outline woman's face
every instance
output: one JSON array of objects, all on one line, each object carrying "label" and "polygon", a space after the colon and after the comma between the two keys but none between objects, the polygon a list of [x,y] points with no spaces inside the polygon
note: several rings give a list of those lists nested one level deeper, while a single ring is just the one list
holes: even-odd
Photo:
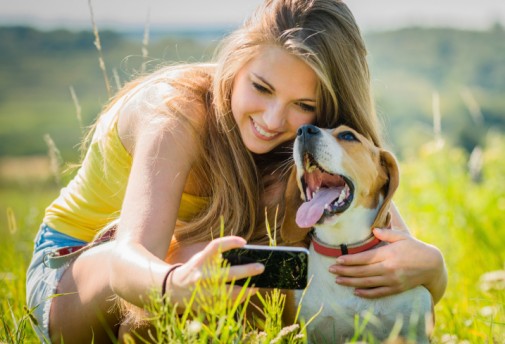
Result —
[{"label": "woman's face", "polygon": [[302,60],[278,47],[268,46],[261,50],[259,54],[240,69],[234,80],[231,103],[231,108],[245,146],[252,152],[258,154],[267,153],[280,144],[294,138],[298,128],[302,125],[311,123],[315,120],[317,77],[313,70]]}]

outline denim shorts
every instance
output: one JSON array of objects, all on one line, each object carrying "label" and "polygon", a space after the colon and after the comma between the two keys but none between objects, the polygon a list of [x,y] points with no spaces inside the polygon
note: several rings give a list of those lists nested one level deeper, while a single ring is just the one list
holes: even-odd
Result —
[{"label": "denim shorts", "polygon": [[26,282],[26,300],[28,308],[32,310],[32,313],[39,324],[34,324],[34,328],[41,342],[50,342],[49,331],[49,313],[51,305],[52,296],[56,293],[57,286],[64,272],[70,263],[56,269],[48,268],[44,263],[44,258],[46,254],[55,249],[70,246],[79,246],[87,243],[59,232],[42,223],[35,240],[33,257],[27,271]]}]

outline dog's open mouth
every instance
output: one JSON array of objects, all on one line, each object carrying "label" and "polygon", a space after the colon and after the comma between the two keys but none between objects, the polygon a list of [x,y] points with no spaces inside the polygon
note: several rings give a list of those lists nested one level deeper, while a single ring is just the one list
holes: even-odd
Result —
[{"label": "dog's open mouth", "polygon": [[352,201],[354,192],[354,186],[350,180],[345,176],[331,173],[326,171],[320,167],[311,155],[307,153],[304,157],[304,173],[301,179],[301,184],[304,191],[305,201],[300,207],[297,212],[296,219],[297,224],[303,228],[311,227],[322,220],[326,217],[330,217],[343,212],[349,207]]}]

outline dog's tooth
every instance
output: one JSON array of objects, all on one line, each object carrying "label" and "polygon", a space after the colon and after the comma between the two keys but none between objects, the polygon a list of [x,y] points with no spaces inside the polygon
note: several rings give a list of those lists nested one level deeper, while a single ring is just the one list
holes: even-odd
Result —
[{"label": "dog's tooth", "polygon": [[339,196],[338,201],[339,203],[343,201],[344,200],[346,196],[346,192],[345,188],[343,188]]},{"label": "dog's tooth", "polygon": [[346,193],[346,197],[347,197],[349,196],[351,191],[350,192],[350,187],[346,184],[344,189]]}]

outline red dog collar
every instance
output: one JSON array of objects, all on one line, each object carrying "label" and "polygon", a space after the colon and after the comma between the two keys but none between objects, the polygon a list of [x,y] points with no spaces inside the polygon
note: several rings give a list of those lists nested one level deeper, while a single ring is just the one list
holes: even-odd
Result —
[{"label": "red dog collar", "polygon": [[353,254],[363,252],[372,248],[373,248],[383,242],[372,234],[366,239],[362,241],[355,243],[347,245],[343,244],[336,246],[330,246],[319,241],[316,235],[313,233],[311,240],[315,251],[320,254],[331,257],[339,257],[343,255],[349,254]]}]

